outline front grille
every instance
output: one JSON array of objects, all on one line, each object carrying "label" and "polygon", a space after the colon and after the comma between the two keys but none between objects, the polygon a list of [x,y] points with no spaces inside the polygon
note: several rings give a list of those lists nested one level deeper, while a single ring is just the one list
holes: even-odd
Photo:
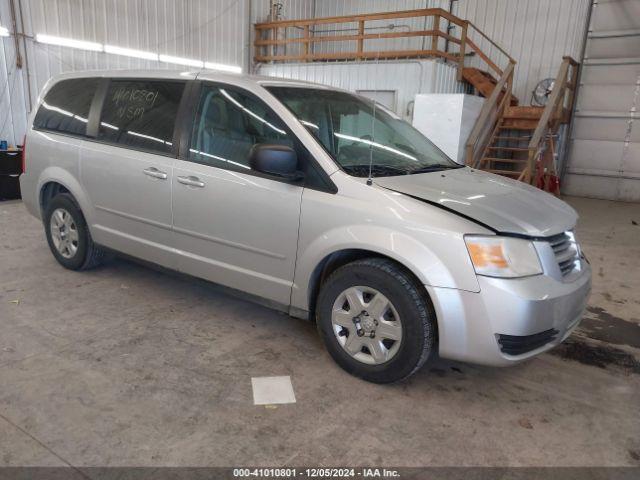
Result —
[{"label": "front grille", "polygon": [[510,355],[520,355],[534,350],[548,343],[554,339],[559,332],[555,328],[535,334],[526,336],[498,335],[498,342],[503,353]]},{"label": "front grille", "polygon": [[552,248],[561,273],[563,277],[569,275],[576,267],[577,261],[579,257],[579,252],[572,232],[565,232],[549,238],[548,240]]}]

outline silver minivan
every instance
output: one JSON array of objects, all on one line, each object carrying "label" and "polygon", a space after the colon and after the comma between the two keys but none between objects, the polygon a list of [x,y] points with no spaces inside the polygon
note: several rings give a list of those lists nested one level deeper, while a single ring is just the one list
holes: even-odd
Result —
[{"label": "silver minivan", "polygon": [[25,168],[20,179],[24,203],[31,213],[42,220],[52,254],[65,268],[80,270],[97,266],[108,251],[115,251],[230,287],[294,316],[314,320],[329,353],[343,369],[369,381],[383,383],[407,378],[434,356],[487,365],[511,365],[552,348],[570,335],[582,316],[591,287],[591,269],[574,236],[578,214],[564,202],[531,186],[456,164],[415,129],[382,106],[345,91],[296,81],[203,72],[99,71],[60,75],[48,82],[31,117],[25,142]]}]

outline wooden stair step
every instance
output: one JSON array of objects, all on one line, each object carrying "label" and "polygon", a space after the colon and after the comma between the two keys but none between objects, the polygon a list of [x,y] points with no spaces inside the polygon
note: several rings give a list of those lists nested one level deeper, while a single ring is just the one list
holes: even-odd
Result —
[{"label": "wooden stair step", "polygon": [[508,106],[505,110],[503,118],[517,119],[538,120],[540,119],[544,111],[544,107],[530,106]]},{"label": "wooden stair step", "polygon": [[488,147],[489,150],[504,150],[518,152],[528,152],[529,150],[528,148],[514,147],[493,146]]},{"label": "wooden stair step", "polygon": [[502,126],[519,127],[524,127],[533,130],[537,128],[539,121],[530,119],[521,119],[507,118],[503,119]]},{"label": "wooden stair step", "polygon": [[[489,85],[494,86],[497,84],[497,80],[489,73],[480,69],[472,67],[464,67],[462,73],[462,75],[465,80],[475,87],[480,91],[485,87]],[[488,92],[489,95],[493,88],[490,88]]]},{"label": "wooden stair step", "polygon": [[483,157],[481,161],[482,162],[500,162],[504,163],[519,164],[526,163],[529,161],[526,159],[507,159],[503,158],[487,157]]},{"label": "wooden stair step", "polygon": [[516,141],[525,141],[523,140],[529,141],[531,137],[530,135],[525,135],[520,137],[503,136],[505,137],[500,136],[494,137],[495,140]]},{"label": "wooden stair step", "polygon": [[526,126],[508,125],[501,125],[498,130],[510,130],[529,131],[534,131],[535,127]]},{"label": "wooden stair step", "polygon": [[[473,67],[465,67],[462,71],[462,75],[463,79],[473,86],[482,96],[488,98],[492,93],[498,81],[493,75],[486,71]],[[511,94],[510,105],[514,106],[518,105],[518,98]]]},{"label": "wooden stair step", "polygon": [[518,177],[520,176],[522,172],[518,171],[503,170],[491,169],[487,169],[486,172],[492,173],[505,176],[513,176]]}]

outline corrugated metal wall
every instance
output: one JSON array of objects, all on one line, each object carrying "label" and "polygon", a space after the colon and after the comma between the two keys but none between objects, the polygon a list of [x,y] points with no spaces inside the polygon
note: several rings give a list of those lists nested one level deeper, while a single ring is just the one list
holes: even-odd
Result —
[{"label": "corrugated metal wall", "polygon": [[[8,140],[10,144],[15,144],[17,139],[21,139],[25,129],[26,119],[24,70],[16,69],[16,54],[13,37],[0,37],[0,140]],[[0,0],[0,25],[11,30],[11,24],[8,0]]]},{"label": "corrugated metal wall", "polygon": [[[273,2],[281,5],[280,12],[284,18],[294,19],[311,18],[314,16],[316,9],[316,0],[278,0]],[[253,0],[251,7],[251,23],[264,22],[268,20],[271,0]]]},{"label": "corrugated metal wall", "polygon": [[[249,0],[15,0],[16,8],[21,4],[24,17],[25,33],[31,37],[38,33],[89,41],[141,50],[149,50],[168,55],[241,66],[247,71],[250,60]],[[41,44],[27,38],[27,49],[32,97],[36,96],[46,81],[53,75],[66,71],[109,68],[181,68],[175,65],[108,54]],[[26,70],[15,69],[15,51],[12,37],[2,37],[0,52],[0,113],[0,139],[7,139],[12,143],[21,141],[30,101],[27,96]],[[0,0],[0,25],[11,29],[9,0]],[[252,2],[251,7],[268,10],[269,0],[261,0]]]},{"label": "corrugated metal wall", "polygon": [[514,94],[525,104],[529,104],[532,92],[538,82],[545,78],[555,78],[564,55],[569,55],[580,61],[580,57],[590,2],[589,0],[460,0],[454,3],[453,13],[460,17],[471,21],[490,38],[504,48],[517,62],[514,80]]}]

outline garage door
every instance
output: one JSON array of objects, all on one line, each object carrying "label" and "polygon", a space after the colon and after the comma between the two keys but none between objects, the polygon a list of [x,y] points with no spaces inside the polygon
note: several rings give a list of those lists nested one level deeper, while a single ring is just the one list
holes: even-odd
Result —
[{"label": "garage door", "polygon": [[574,121],[571,147],[564,191],[568,194],[626,201],[640,201],[640,121],[638,113],[640,106],[640,0],[599,0],[594,3]]}]

